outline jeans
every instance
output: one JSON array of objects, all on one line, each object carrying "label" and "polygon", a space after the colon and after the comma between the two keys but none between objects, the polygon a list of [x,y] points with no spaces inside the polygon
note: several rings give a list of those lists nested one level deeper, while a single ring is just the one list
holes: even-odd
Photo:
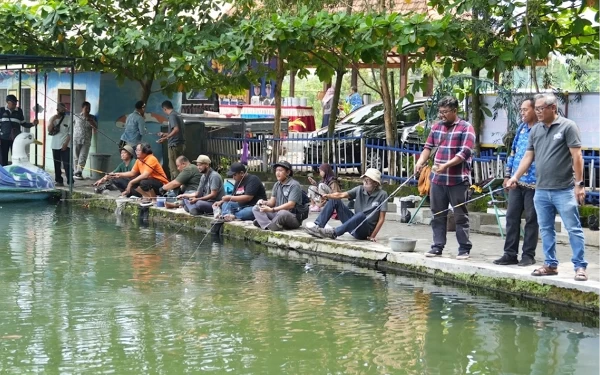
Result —
[{"label": "jeans", "polygon": [[586,268],[588,264],[584,259],[585,243],[583,231],[579,217],[578,204],[575,197],[574,188],[571,187],[566,189],[553,190],[543,189],[537,189],[534,198],[534,202],[541,234],[543,251],[545,258],[545,264],[551,267],[558,267],[558,261],[556,258],[556,242],[555,219],[556,212],[558,212],[569,235],[569,240],[572,250],[572,262],[575,269],[580,268]]},{"label": "jeans", "polygon": [[371,232],[368,221],[365,221],[366,215],[362,212],[354,213],[338,199],[329,199],[323,208],[315,221],[315,225],[322,228],[327,224],[335,210],[337,212],[338,218],[343,224],[335,228],[335,232],[338,237],[349,231],[353,237],[359,240],[366,240]]},{"label": "jeans", "polygon": [[[450,204],[454,207],[466,201],[466,196],[468,188],[468,183],[453,186],[439,185],[432,182],[430,193],[430,206],[433,214],[446,210]],[[469,253],[473,245],[469,239],[470,224],[466,205],[454,208],[454,216],[456,227],[456,236],[459,247],[458,254]],[[435,215],[431,223],[433,234],[433,242],[432,249],[437,249],[443,251],[446,244],[447,222],[448,211]]]},{"label": "jeans", "polygon": [[70,148],[66,148],[66,150],[56,149],[52,149],[53,158],[55,174],[55,183],[63,183],[64,181],[62,175],[61,166],[61,162],[64,167],[66,178],[68,184],[72,184],[73,180],[72,178],[73,172],[71,168],[70,152]]},{"label": "jeans", "polygon": [[525,211],[525,226],[523,244],[523,257],[529,257],[534,260],[539,233],[539,228],[537,220],[537,216],[534,205],[534,198],[535,190],[527,187],[517,186],[516,188],[509,191],[508,200],[508,207],[506,213],[506,237],[504,247],[504,253],[511,258],[517,258],[519,248],[521,216]]},{"label": "jeans", "polygon": [[248,206],[240,207],[239,202],[224,202],[221,207],[222,211],[222,215],[232,214],[239,220],[245,221],[254,220],[255,218],[253,211],[252,212],[253,206]]}]

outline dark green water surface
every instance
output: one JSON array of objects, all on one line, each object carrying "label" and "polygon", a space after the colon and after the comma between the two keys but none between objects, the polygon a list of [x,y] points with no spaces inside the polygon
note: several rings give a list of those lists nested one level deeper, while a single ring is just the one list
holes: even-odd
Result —
[{"label": "dark green water surface", "polygon": [[235,241],[220,242],[209,236],[198,246],[205,234],[158,226],[143,227],[130,219],[119,220],[110,212],[89,210],[76,205],[4,204],[0,210],[0,374],[226,374],[599,374],[599,335],[597,325],[575,312],[557,315],[540,305],[531,307],[482,295],[469,294],[465,289],[434,284],[427,280],[383,273],[329,260]]}]

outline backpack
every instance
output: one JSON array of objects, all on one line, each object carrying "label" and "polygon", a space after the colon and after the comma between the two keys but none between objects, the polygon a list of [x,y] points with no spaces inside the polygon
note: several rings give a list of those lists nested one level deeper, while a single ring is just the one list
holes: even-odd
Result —
[{"label": "backpack", "polygon": [[599,229],[599,224],[598,217],[597,217],[594,215],[589,215],[587,221],[588,219],[588,226],[590,230],[594,231],[598,231]]},{"label": "backpack", "polygon": [[295,208],[295,212],[297,220],[301,223],[308,217],[309,211],[309,207],[310,199],[307,194],[304,190],[300,190],[302,191],[302,195],[301,204],[299,205],[297,204]]}]

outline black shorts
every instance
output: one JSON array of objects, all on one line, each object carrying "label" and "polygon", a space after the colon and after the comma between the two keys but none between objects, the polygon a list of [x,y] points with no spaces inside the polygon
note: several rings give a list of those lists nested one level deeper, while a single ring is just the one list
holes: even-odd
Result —
[{"label": "black shorts", "polygon": [[162,182],[156,179],[152,178],[148,178],[141,181],[140,181],[139,185],[133,187],[133,189],[137,188],[137,186],[139,186],[143,191],[147,192],[151,190],[153,190],[156,195],[160,194],[159,193],[159,189],[163,186]]}]

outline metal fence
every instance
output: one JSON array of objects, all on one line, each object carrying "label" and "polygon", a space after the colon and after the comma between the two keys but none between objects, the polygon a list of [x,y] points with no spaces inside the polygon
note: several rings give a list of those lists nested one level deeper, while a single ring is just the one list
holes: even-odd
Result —
[{"label": "metal fence", "polygon": [[[404,181],[412,176],[415,164],[422,150],[422,145],[412,144],[405,144],[393,147],[387,146],[384,139],[366,139],[361,137],[351,136],[327,138],[315,137],[310,133],[291,133],[288,137],[276,139],[269,135],[245,139],[239,138],[213,137],[208,140],[208,153],[218,166],[223,158],[228,162],[241,161],[247,163],[249,171],[268,171],[273,163],[273,149],[277,143],[280,149],[280,158],[290,162],[294,170],[300,172],[316,172],[319,165],[328,160],[336,172],[341,175],[358,175],[367,168],[375,168],[381,170],[385,181]],[[490,178],[503,178],[507,154],[499,153],[494,149],[482,150],[479,157],[473,158],[472,175],[474,183],[480,182]],[[596,150],[584,150],[584,180],[588,191],[586,202],[598,205],[600,196],[598,189],[600,185],[600,156]],[[396,158],[396,176],[390,176],[388,162],[392,152]],[[409,183],[416,184],[414,179]],[[329,157],[325,156],[329,149]]]}]

